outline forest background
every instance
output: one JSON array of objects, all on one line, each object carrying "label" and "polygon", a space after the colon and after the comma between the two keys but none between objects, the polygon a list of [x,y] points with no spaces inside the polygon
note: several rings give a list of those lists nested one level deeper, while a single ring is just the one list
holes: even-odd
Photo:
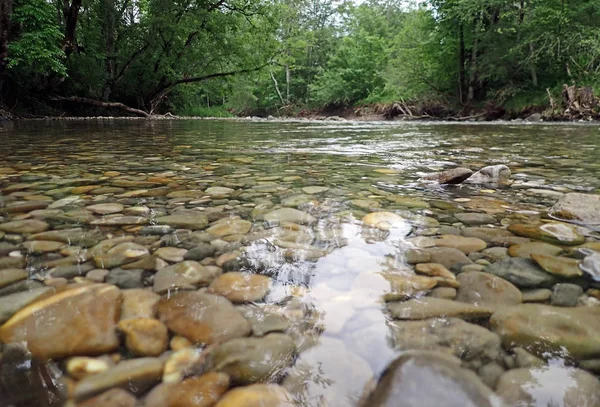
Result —
[{"label": "forest background", "polygon": [[0,109],[18,115],[164,114],[210,116],[245,115],[305,115],[317,112],[395,112],[414,116],[465,117],[482,112],[489,118],[524,115],[560,104],[565,85],[580,88],[594,101],[593,88],[600,89],[600,0],[430,0],[417,2],[369,0],[362,3],[325,0],[0,0]]}]

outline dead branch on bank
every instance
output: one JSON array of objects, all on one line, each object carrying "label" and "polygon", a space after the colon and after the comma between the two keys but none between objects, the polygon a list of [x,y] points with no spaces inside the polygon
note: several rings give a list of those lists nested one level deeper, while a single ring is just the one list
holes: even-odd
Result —
[{"label": "dead branch on bank", "polygon": [[117,102],[105,102],[93,99],[86,98],[80,97],[67,97],[57,96],[52,98],[52,100],[63,101],[86,104],[93,106],[105,108],[113,108],[121,110],[138,116],[145,117],[150,117],[150,114],[142,110],[130,107],[124,104]]}]

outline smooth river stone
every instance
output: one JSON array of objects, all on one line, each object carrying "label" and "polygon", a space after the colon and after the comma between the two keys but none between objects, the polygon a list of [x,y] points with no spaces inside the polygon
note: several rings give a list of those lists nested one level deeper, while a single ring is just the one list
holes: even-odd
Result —
[{"label": "smooth river stone", "polygon": [[8,204],[4,207],[0,209],[0,214],[21,213],[25,213],[46,208],[50,205],[48,201],[43,200],[41,201],[25,201],[13,202]]},{"label": "smooth river stone", "polygon": [[316,220],[313,216],[307,213],[291,208],[282,208],[270,212],[264,215],[264,220],[267,222],[279,223],[288,222],[299,224],[313,224]]},{"label": "smooth river stone", "polygon": [[84,230],[81,228],[71,228],[73,229],[53,230],[34,234],[28,237],[29,240],[37,240],[54,241],[66,243],[70,245],[76,245],[84,247],[89,247],[98,244],[104,237],[101,232],[94,230]]},{"label": "smooth river stone", "polygon": [[206,189],[205,194],[211,197],[216,198],[224,198],[228,196],[235,191],[234,190],[234,189],[223,187],[216,186],[214,187],[210,187]]},{"label": "smooth river stone", "polygon": [[532,254],[531,257],[537,264],[547,272],[560,277],[569,278],[575,278],[583,275],[583,271],[579,268],[580,262],[579,260],[569,258],[552,256],[540,254]]},{"label": "smooth river stone", "polygon": [[403,351],[408,350],[442,350],[466,361],[479,360],[487,361],[501,359],[504,354],[502,349],[500,337],[487,329],[475,324],[464,321],[458,318],[442,318],[438,319],[432,319],[409,321],[394,321],[390,328],[395,349]]},{"label": "smooth river stone", "polygon": [[430,174],[423,177],[422,176],[422,180],[428,181],[432,181],[437,182],[441,184],[458,184],[470,177],[473,173],[470,169],[462,167],[458,167],[440,172],[441,173]]},{"label": "smooth river stone", "polygon": [[304,193],[312,195],[322,193],[327,191],[331,188],[320,186],[310,186],[302,188],[302,190]]},{"label": "smooth river stone", "polygon": [[488,307],[469,304],[456,301],[430,297],[424,297],[417,299],[413,299],[402,302],[391,302],[386,305],[393,319],[408,320],[416,320],[441,317],[456,317],[468,319],[486,318],[493,314],[493,309]]},{"label": "smooth river stone", "polygon": [[505,165],[493,165],[491,166],[487,166],[476,172],[474,174],[464,181],[464,183],[471,184],[493,184],[505,182],[509,180],[511,175],[511,170]]},{"label": "smooth river stone", "polygon": [[213,407],[290,407],[294,405],[291,397],[287,391],[281,386],[274,384],[253,384],[253,385],[235,388],[227,392]]},{"label": "smooth river stone", "polygon": [[136,243],[130,242],[124,242],[114,246],[104,253],[96,254],[93,257],[96,267],[108,269],[132,262],[139,259],[149,254],[149,250],[145,247]]},{"label": "smooth river stone", "polygon": [[37,301],[40,301],[53,295],[56,290],[52,287],[41,287],[33,290],[20,292],[0,297],[0,324],[4,323],[12,317],[16,312]]},{"label": "smooth river stone", "polygon": [[21,234],[30,233],[38,233],[46,231],[49,227],[49,224],[43,221],[34,219],[28,219],[24,220],[19,220],[0,224],[0,230],[9,233],[17,233]]},{"label": "smooth river stone", "polygon": [[467,303],[478,304],[494,307],[508,305],[514,305],[522,303],[522,295],[519,289],[509,282],[492,274],[475,271],[470,271],[459,274],[458,279],[460,286],[457,291],[456,300]]},{"label": "smooth river stone", "polygon": [[92,212],[100,215],[104,215],[118,213],[122,212],[124,209],[124,205],[117,203],[107,203],[105,204],[99,204],[88,206],[87,205],[86,209]]},{"label": "smooth river stone", "polygon": [[436,247],[448,247],[457,249],[461,251],[466,254],[480,251],[486,248],[487,246],[486,242],[480,239],[476,238],[472,238],[450,235],[443,235],[438,239],[433,240]]},{"label": "smooth river stone", "polygon": [[420,263],[415,266],[415,271],[419,274],[436,277],[442,277],[452,279],[456,279],[455,275],[451,272],[444,266],[440,264],[436,263]]},{"label": "smooth river stone", "polygon": [[474,225],[491,224],[495,223],[495,218],[491,215],[479,213],[455,213],[454,216],[458,221],[466,225]]},{"label": "smooth river stone", "polygon": [[206,229],[206,232],[214,236],[221,237],[238,234],[243,235],[249,232],[252,226],[252,223],[241,219],[223,219]]},{"label": "smooth river stone", "polygon": [[596,225],[600,224],[600,195],[576,193],[567,193],[561,197],[551,209],[549,213],[551,216],[570,221],[578,222],[591,225]]},{"label": "smooth river stone", "polygon": [[75,401],[81,401],[113,388],[121,388],[129,390],[134,394],[141,394],[159,381],[162,374],[165,362],[160,358],[138,358],[136,359],[126,360],[111,368],[101,373],[88,376],[79,381],[74,387],[72,396]]},{"label": "smooth river stone", "polygon": [[65,244],[61,242],[47,241],[27,241],[22,244],[27,249],[28,253],[39,254],[57,251],[65,245]]},{"label": "smooth river stone", "polygon": [[164,260],[171,262],[182,262],[186,253],[188,252],[188,250],[174,247],[162,247],[155,251],[153,254]]},{"label": "smooth river stone", "polygon": [[96,355],[111,352],[119,346],[119,341],[115,331],[115,326],[119,316],[121,296],[120,290],[115,286],[100,284],[93,284],[86,286],[71,289],[34,303],[19,311],[0,328],[0,341],[5,343],[22,341],[27,342],[29,350],[35,355],[42,358],[60,358],[79,355]]},{"label": "smooth river stone", "polygon": [[508,246],[526,243],[530,241],[528,238],[520,237],[516,236],[512,233],[505,229],[477,227],[467,227],[462,230],[462,235],[466,237],[473,237],[481,239],[493,245]]},{"label": "smooth river stone", "polygon": [[121,321],[129,319],[142,318],[155,318],[157,310],[158,303],[160,300],[160,296],[146,289],[127,289],[122,291],[122,302],[120,318]]},{"label": "smooth river stone", "polygon": [[579,360],[596,358],[600,357],[600,308],[594,307],[559,307],[537,304],[522,304],[517,306],[500,309],[491,317],[490,322],[492,329],[500,335],[505,347],[510,348],[517,346],[522,347],[539,357],[544,359],[569,356]]},{"label": "smooth river stone", "polygon": [[269,292],[271,279],[267,276],[238,272],[228,272],[217,277],[210,285],[208,291],[225,297],[234,303],[240,303],[261,301]]},{"label": "smooth river stone", "polygon": [[360,407],[414,407],[433,406],[456,407],[496,407],[501,404],[498,398],[481,380],[476,374],[469,370],[460,367],[460,360],[446,354],[435,352],[417,351],[419,352],[408,352],[398,358],[389,365],[380,379],[375,389]]},{"label": "smooth river stone", "polygon": [[383,299],[386,301],[390,301],[405,300],[432,289],[438,285],[438,281],[433,278],[425,276],[398,274],[400,273],[386,273],[381,275],[389,282],[391,292],[383,294]]},{"label": "smooth river stone", "polygon": [[562,248],[547,243],[539,242],[528,242],[530,243],[519,244],[511,246],[508,250],[508,254],[512,257],[520,257],[530,259],[532,254],[541,254],[545,255],[556,256],[562,252]]},{"label": "smooth river stone", "polygon": [[167,216],[157,218],[156,220],[158,224],[165,224],[177,228],[183,228],[187,229],[196,230],[204,229],[208,224],[208,220],[207,216],[198,212],[193,212],[189,211],[191,212],[178,213]]},{"label": "smooth river stone", "polygon": [[200,287],[209,285],[215,278],[218,274],[217,270],[209,267],[205,267],[195,261],[188,260],[169,266],[163,268],[156,273],[154,280],[153,291],[160,294],[166,293],[170,290],[183,289],[194,289]]},{"label": "smooth river stone", "polygon": [[118,226],[137,225],[141,225],[148,224],[150,220],[147,218],[135,216],[116,216],[112,217],[106,217],[99,219],[94,220],[90,222],[91,225],[102,226]]},{"label": "smooth river stone", "polygon": [[503,374],[497,383],[496,392],[508,406],[543,406],[578,407],[589,407],[600,406],[600,380],[591,374],[583,370],[567,366],[552,366],[512,369]]},{"label": "smooth river stone", "polygon": [[118,325],[119,330],[125,334],[125,344],[128,350],[138,357],[148,356],[158,356],[166,351],[168,343],[168,331],[166,326],[160,321],[156,319],[146,318],[131,319],[121,320]]},{"label": "smooth river stone", "polygon": [[0,270],[0,288],[2,288],[19,281],[27,279],[30,276],[27,270],[16,268],[8,268]]},{"label": "smooth river stone", "polygon": [[292,364],[295,352],[294,340],[289,335],[274,333],[261,338],[239,338],[230,340],[218,346],[210,352],[207,362],[212,369],[228,374],[234,384],[249,384],[274,380],[280,375],[283,370]]},{"label": "smooth river stone", "polygon": [[[200,376],[192,377],[180,382],[174,383],[164,383],[154,388],[148,395],[145,400],[144,407],[213,407],[215,404],[227,390],[230,384],[229,378],[226,374],[217,372],[211,372]],[[247,405],[247,400],[243,400],[243,405]]]},{"label": "smooth river stone", "polygon": [[77,407],[103,407],[107,406],[116,407],[135,407],[137,403],[136,398],[126,390],[118,388],[114,388],[104,392],[95,397],[88,399],[83,402],[77,404]]},{"label": "smooth river stone", "polygon": [[215,295],[196,292],[180,292],[160,300],[158,307],[159,319],[163,321],[171,331],[186,338],[195,343],[206,344],[221,342],[240,337],[248,336],[251,332],[250,324],[233,305],[230,301],[223,297]]},{"label": "smooth river stone", "polygon": [[533,239],[544,241],[548,243],[562,245],[578,245],[585,242],[585,237],[579,234],[572,226],[561,223],[549,223],[539,226],[520,224],[513,224],[508,226],[508,230],[516,235]]},{"label": "smooth river stone", "polygon": [[389,212],[374,212],[368,214],[363,217],[362,221],[365,226],[387,231],[393,229],[399,229],[403,231],[405,236],[410,233],[411,227],[409,223],[402,217],[396,214]]},{"label": "smooth river stone", "polygon": [[487,266],[484,271],[498,276],[521,288],[531,288],[550,287],[557,282],[556,277],[540,268],[533,260],[516,257],[512,258],[508,258],[499,262]]},{"label": "smooth river stone", "polygon": [[459,250],[454,248],[444,247],[435,247],[433,248],[427,248],[422,250],[430,255],[430,261],[433,263],[437,263],[441,264],[447,268],[451,269],[455,266],[460,265],[471,264],[474,262],[467,257],[464,253]]}]

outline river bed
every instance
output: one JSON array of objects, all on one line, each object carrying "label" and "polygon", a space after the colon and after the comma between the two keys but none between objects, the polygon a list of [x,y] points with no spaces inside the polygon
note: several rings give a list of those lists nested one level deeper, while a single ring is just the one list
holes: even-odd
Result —
[{"label": "river bed", "polygon": [[[557,201],[574,192],[594,197],[600,187],[599,125],[199,121],[117,121],[21,122],[0,126],[0,320],[0,407],[17,406],[256,406],[359,407],[375,406],[600,406],[600,254],[600,225],[594,221],[562,222],[549,211]],[[426,178],[460,166],[475,171],[494,164],[510,167],[511,176],[501,182],[445,185]]]}]

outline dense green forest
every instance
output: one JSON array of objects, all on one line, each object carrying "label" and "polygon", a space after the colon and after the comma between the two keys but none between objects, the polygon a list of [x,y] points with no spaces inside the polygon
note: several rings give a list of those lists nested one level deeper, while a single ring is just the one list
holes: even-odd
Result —
[{"label": "dense green forest", "polygon": [[398,101],[468,113],[471,108],[486,106],[520,109],[529,106],[545,106],[561,98],[563,84],[593,87],[600,82],[600,1],[594,0],[430,0],[417,3],[381,0],[339,3],[328,0],[0,0],[0,103],[5,111],[26,112],[41,115],[106,113],[112,111],[139,115],[170,112],[174,114],[296,114],[303,110],[387,104]]}]

